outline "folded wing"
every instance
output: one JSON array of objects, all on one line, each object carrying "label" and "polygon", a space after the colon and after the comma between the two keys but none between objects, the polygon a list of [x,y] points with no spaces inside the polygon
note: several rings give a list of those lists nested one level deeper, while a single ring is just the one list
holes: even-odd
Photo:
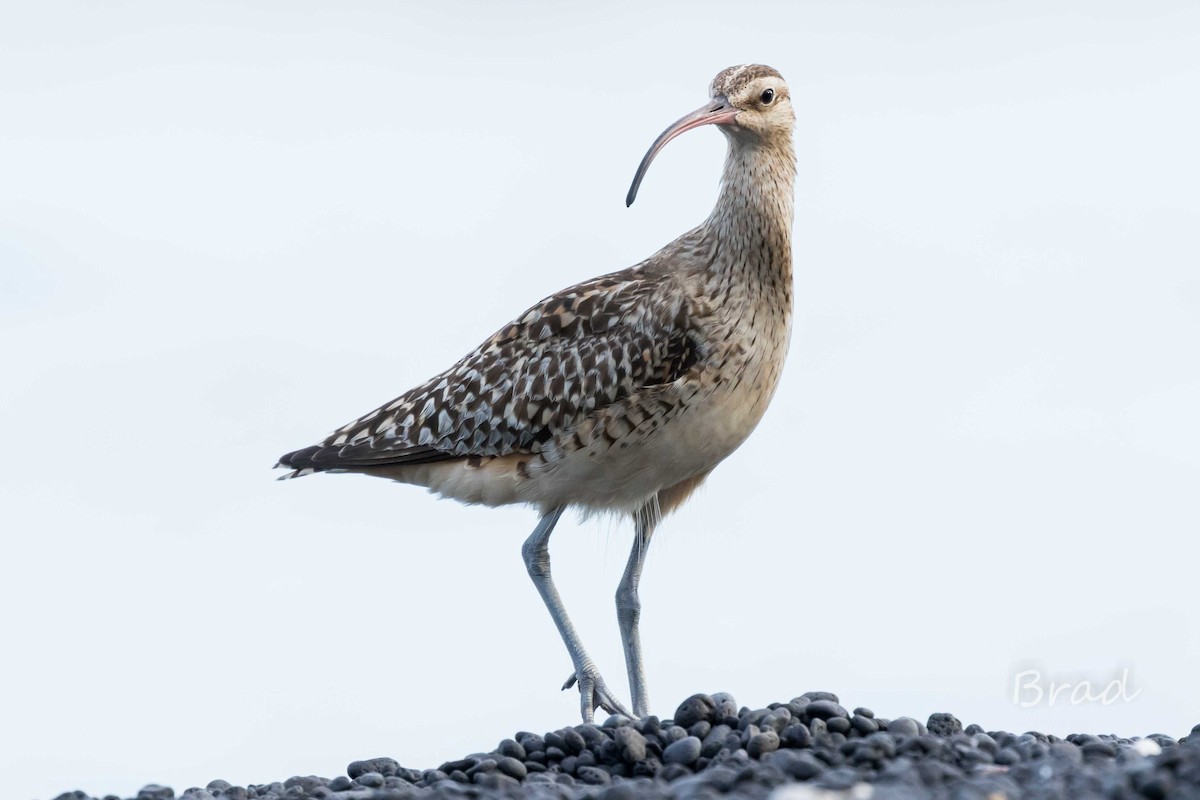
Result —
[{"label": "folded wing", "polygon": [[599,278],[542,300],[443,373],[335,431],[320,444],[283,455],[278,465],[294,470],[285,478],[321,471],[421,464],[449,459],[534,453],[559,433],[571,430],[589,415],[625,397],[641,387],[672,382],[697,360],[688,332],[691,310],[684,305],[682,293],[667,285],[671,278],[647,278],[634,269]]}]

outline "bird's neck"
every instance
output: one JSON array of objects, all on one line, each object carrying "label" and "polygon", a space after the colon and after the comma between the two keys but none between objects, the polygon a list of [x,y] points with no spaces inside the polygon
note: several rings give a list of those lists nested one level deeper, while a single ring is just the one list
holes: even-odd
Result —
[{"label": "bird's neck", "polygon": [[778,288],[786,294],[790,305],[791,283],[791,233],[794,209],[795,154],[790,140],[774,142],[745,142],[731,137],[717,203],[705,226],[715,245],[716,254],[709,269],[727,279],[743,280]]}]

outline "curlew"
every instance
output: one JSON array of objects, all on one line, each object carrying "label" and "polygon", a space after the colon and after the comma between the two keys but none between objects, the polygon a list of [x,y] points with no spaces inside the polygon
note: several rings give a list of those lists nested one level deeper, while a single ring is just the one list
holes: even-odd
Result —
[{"label": "curlew", "polygon": [[569,618],[551,576],[548,540],[565,508],[629,514],[635,524],[635,542],[615,595],[634,716],[648,715],[649,705],[638,626],[641,609],[638,590],[646,548],[661,517],[681,504],[755,429],[776,389],[789,343],[792,300],[791,233],[795,168],[792,134],[795,118],[786,83],[774,68],[746,64],[721,71],[710,84],[710,102],[671,125],[654,141],[638,168],[626,200],[631,206],[651,161],[671,139],[692,128],[712,124],[726,134],[728,150],[715,208],[704,222],[635,266],[581,283],[541,300],[446,371],[335,431],[319,444],[283,455],[277,465],[291,470],[284,479],[320,472],[358,472],[416,485],[462,502],[487,505],[528,504],[540,511],[540,521],[521,549],[525,564],[566,645],[574,669],[563,689],[579,684],[583,721],[591,721],[595,710],[630,714],[604,681]]}]

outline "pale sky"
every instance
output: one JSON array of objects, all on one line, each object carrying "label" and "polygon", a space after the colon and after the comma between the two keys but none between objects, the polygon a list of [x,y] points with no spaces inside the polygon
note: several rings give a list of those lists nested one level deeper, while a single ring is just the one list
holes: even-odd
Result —
[{"label": "pale sky", "polygon": [[[634,264],[708,215],[725,147],[716,130],[688,132],[660,155],[630,210],[622,200],[641,154],[665,125],[704,102],[712,75],[732,63],[770,63],[789,80],[797,109],[796,328],[784,380],[760,429],[656,535],[644,573],[642,631],[653,712],[666,718],[689,693],[727,691],[751,707],[822,689],[888,717],[946,711],[994,730],[1184,735],[1200,718],[1200,635],[1193,615],[1200,487],[1200,105],[1200,7],[1186,3],[814,3],[544,5],[357,3],[0,4],[0,417],[7,440],[1,465],[0,772],[14,798],[47,798],[74,788],[129,796],[145,783],[267,782],[298,774],[338,775],[350,760],[387,754],[417,769],[490,747],[518,730],[551,730],[577,722],[577,695],[558,691],[571,663],[520,561],[535,512],[461,507],[410,487],[352,475],[276,483],[273,462],[445,368],[537,299],[576,281]],[[550,545],[567,607],[611,686],[628,697],[612,597],[633,535],[629,523],[565,517]],[[1049,681],[1104,685],[1127,670],[1129,702],[1017,706],[1013,678],[1030,667]]]}]

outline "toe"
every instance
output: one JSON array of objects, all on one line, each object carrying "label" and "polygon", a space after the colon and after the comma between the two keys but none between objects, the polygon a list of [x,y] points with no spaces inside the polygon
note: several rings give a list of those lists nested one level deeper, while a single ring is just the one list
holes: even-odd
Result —
[{"label": "toe", "polygon": [[563,686],[563,691],[577,685],[580,692],[581,716],[585,724],[593,723],[595,709],[602,709],[610,714],[619,714],[629,717],[633,717],[626,707],[614,697],[596,669],[586,667],[569,677]]}]

